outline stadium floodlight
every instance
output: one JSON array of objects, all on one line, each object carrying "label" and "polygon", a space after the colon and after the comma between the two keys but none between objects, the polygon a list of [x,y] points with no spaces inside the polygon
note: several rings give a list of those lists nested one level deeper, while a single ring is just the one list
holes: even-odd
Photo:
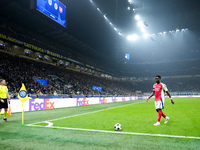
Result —
[{"label": "stadium floodlight", "polygon": [[182,29],[180,30],[184,32],[185,30],[186,29]]},{"label": "stadium floodlight", "polygon": [[145,38],[149,37],[149,34],[148,33],[144,33],[143,36]]},{"label": "stadium floodlight", "polygon": [[126,8],[129,10],[130,10],[130,7]]},{"label": "stadium floodlight", "polygon": [[187,29],[189,28],[185,28],[185,31],[189,30]]},{"label": "stadium floodlight", "polygon": [[176,32],[179,32],[180,30],[181,29],[176,29]]},{"label": "stadium floodlight", "polygon": [[140,16],[139,15],[135,15],[135,19],[138,20],[140,19]]},{"label": "stadium floodlight", "polygon": [[131,0],[129,0],[128,1],[131,5]]},{"label": "stadium floodlight", "polygon": [[111,21],[109,24],[112,25]]},{"label": "stadium floodlight", "polygon": [[139,21],[138,24],[139,27],[142,27],[144,25],[142,21]]},{"label": "stadium floodlight", "polygon": [[133,12],[135,12],[135,9],[133,7]]},{"label": "stadium floodlight", "polygon": [[122,35],[122,33],[118,32],[119,35]]},{"label": "stadium floodlight", "polygon": [[114,27],[114,30],[117,31],[117,29],[118,28]]},{"label": "stadium floodlight", "polygon": [[139,38],[137,34],[135,34],[127,36],[127,40],[132,41],[133,41]]},{"label": "stadium floodlight", "polygon": [[174,33],[177,31],[173,30],[170,32]]},{"label": "stadium floodlight", "polygon": [[162,35],[164,33],[160,32],[158,34]]},{"label": "stadium floodlight", "polygon": [[140,31],[145,32],[145,29],[143,28],[140,29],[142,30]]},{"label": "stadium floodlight", "polygon": [[163,34],[164,34],[168,33],[164,31]]},{"label": "stadium floodlight", "polygon": [[99,10],[101,9],[97,8],[98,11],[101,11]]},{"label": "stadium floodlight", "polygon": [[105,16],[104,14],[104,18],[107,20],[106,14]]}]

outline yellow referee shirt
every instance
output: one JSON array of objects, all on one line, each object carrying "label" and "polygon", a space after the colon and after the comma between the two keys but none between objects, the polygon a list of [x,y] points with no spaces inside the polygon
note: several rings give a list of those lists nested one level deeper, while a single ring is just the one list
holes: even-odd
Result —
[{"label": "yellow referee shirt", "polygon": [[0,98],[2,99],[6,99],[7,98],[7,94],[8,90],[7,86],[1,86],[0,84]]}]

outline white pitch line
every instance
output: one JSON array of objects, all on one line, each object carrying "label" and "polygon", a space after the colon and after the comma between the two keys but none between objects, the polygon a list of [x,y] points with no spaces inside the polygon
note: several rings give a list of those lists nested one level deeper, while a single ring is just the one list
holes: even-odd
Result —
[{"label": "white pitch line", "polygon": [[159,134],[142,133],[127,132],[115,131],[100,130],[90,129],[74,128],[62,127],[52,126],[48,126],[34,125],[33,125],[30,124],[26,126],[42,127],[53,128],[70,130],[83,131],[96,132],[105,133],[118,134],[133,135],[151,136],[158,137],[162,137],[177,138],[192,139],[196,139],[200,140],[200,137],[186,136],[171,135]]},{"label": "white pitch line", "polygon": [[123,107],[131,105],[145,102],[146,101],[141,101],[143,102],[133,103],[121,106],[113,107],[105,109],[103,109],[95,111],[85,113],[73,115],[71,116],[63,117],[50,120],[43,121],[29,124],[27,125],[31,125],[45,122],[49,122],[63,119],[75,117],[88,114],[99,112],[112,109]]},{"label": "white pitch line", "polygon": [[44,122],[49,124],[45,127],[50,127],[54,125],[52,124],[54,123],[46,121]]}]

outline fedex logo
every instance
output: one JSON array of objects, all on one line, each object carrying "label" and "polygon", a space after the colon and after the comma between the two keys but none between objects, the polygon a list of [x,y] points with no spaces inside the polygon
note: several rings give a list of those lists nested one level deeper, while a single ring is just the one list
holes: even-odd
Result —
[{"label": "fedex logo", "polygon": [[88,100],[85,98],[82,100],[81,101],[78,97],[77,99],[77,106],[80,106],[89,105],[89,100]]},{"label": "fedex logo", "polygon": [[100,97],[99,100],[100,105],[101,104],[104,103],[104,99]]},{"label": "fedex logo", "polygon": [[102,102],[107,103],[107,100],[104,96],[104,101]]},{"label": "fedex logo", "polygon": [[112,102],[117,102],[117,97],[112,97]]},{"label": "fedex logo", "polygon": [[35,99],[30,99],[29,102],[29,111],[35,110],[39,110],[50,109],[54,108],[54,103],[56,102],[49,102],[49,99],[44,99],[44,101],[42,102],[35,102]]},{"label": "fedex logo", "polygon": [[122,97],[122,101],[126,101],[125,97]]},{"label": "fedex logo", "polygon": [[99,102],[100,104],[105,103],[107,103],[107,99],[105,97],[103,98],[99,98]]}]

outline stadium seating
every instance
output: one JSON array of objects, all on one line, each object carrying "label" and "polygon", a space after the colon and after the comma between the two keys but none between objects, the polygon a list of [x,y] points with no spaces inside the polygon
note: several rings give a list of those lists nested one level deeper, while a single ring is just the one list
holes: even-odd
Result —
[{"label": "stadium seating", "polygon": [[[17,93],[19,90],[22,82],[26,84],[27,89],[30,94],[38,94],[42,95],[45,94],[50,94],[54,95],[55,93],[60,94],[88,95],[132,95],[133,91],[128,81],[119,81],[107,79],[90,75],[85,74],[78,72],[65,69],[57,66],[53,66],[46,64],[41,63],[14,56],[2,53],[0,53],[1,66],[0,78],[5,78],[8,83],[8,87],[10,92]],[[34,78],[46,79],[48,83],[45,87],[34,81]],[[92,90],[92,86],[97,86],[102,87],[103,91]]]}]

